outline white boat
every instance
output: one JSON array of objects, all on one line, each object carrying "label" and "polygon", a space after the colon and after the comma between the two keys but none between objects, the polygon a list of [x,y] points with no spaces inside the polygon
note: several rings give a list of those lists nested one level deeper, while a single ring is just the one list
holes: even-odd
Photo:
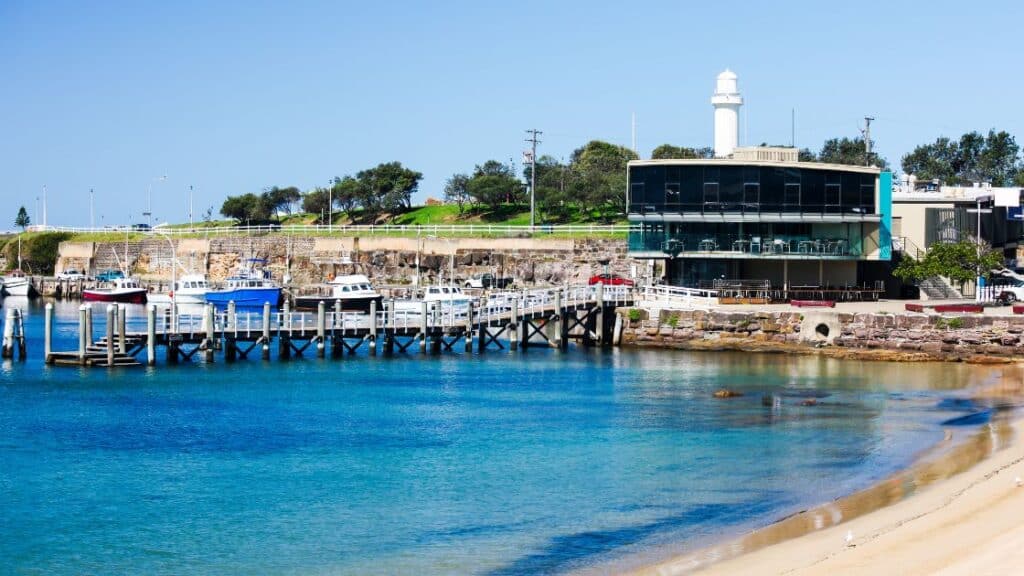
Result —
[{"label": "white boat", "polygon": [[365,275],[355,274],[351,275],[342,275],[335,278],[328,283],[331,290],[330,295],[301,295],[295,297],[295,309],[316,310],[320,301],[324,301],[328,311],[334,308],[336,302],[340,303],[341,311],[349,311],[368,312],[372,302],[377,302],[378,310],[383,310],[381,294],[372,288],[369,280]]},{"label": "white boat", "polygon": [[187,274],[175,280],[171,289],[168,293],[155,293],[149,295],[148,302],[159,304],[169,304],[173,301],[179,305],[206,304],[206,293],[211,289],[204,274]]},{"label": "white boat", "polygon": [[12,296],[30,296],[31,284],[24,272],[19,269],[11,272],[7,275],[3,277],[3,289],[6,294]]},{"label": "white boat", "polygon": [[443,314],[465,315],[468,311],[470,303],[475,299],[463,293],[460,287],[453,285],[442,285],[438,286],[429,286],[425,288],[421,300],[399,300],[395,302],[395,312],[409,315],[422,313],[422,303],[427,302],[428,309],[438,309]]},{"label": "white boat", "polygon": [[238,271],[226,280],[226,287],[218,290],[207,290],[206,295],[206,301],[221,309],[225,309],[230,302],[234,302],[237,307],[262,307],[264,303],[268,303],[274,308],[280,305],[281,301],[282,288],[271,280],[269,271],[260,267],[267,262],[262,259],[250,259],[247,267]]},{"label": "white boat", "polygon": [[3,292],[11,296],[27,296],[31,295],[32,288],[29,277],[22,271],[21,239],[19,234],[18,239],[18,268],[10,272],[2,278]]}]

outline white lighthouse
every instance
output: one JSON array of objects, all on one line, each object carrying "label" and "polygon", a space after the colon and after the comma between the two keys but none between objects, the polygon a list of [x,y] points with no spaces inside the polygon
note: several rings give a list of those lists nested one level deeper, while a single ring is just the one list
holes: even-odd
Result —
[{"label": "white lighthouse", "polygon": [[715,157],[729,157],[738,145],[739,125],[739,110],[743,102],[738,90],[737,75],[728,69],[717,75],[716,89],[711,101],[715,109],[714,121],[714,151]]}]

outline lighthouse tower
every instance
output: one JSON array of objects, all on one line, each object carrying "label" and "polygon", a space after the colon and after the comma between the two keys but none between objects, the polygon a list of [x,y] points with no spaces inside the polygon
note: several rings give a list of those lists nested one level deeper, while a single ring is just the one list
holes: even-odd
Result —
[{"label": "lighthouse tower", "polygon": [[715,94],[710,98],[715,110],[714,123],[714,157],[729,157],[738,145],[739,123],[739,110],[744,101],[738,91],[737,75],[728,69],[717,75]]}]

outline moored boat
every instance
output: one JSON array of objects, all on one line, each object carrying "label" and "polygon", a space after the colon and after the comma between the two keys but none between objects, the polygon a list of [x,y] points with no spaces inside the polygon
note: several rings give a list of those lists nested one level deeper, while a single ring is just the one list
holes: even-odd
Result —
[{"label": "moored boat", "polygon": [[108,288],[102,288],[86,289],[82,291],[82,299],[86,301],[107,302],[145,304],[147,300],[147,292],[135,278],[120,278],[113,281],[112,286]]},{"label": "moored boat", "polygon": [[355,274],[353,275],[342,275],[335,278],[328,283],[331,290],[330,295],[301,295],[295,297],[295,305],[296,309],[316,310],[320,301],[324,301],[328,309],[333,309],[335,302],[340,303],[341,311],[348,311],[369,312],[371,302],[377,302],[379,311],[383,309],[381,305],[382,297],[377,291],[373,289],[368,278],[364,275]]},{"label": "moored boat", "polygon": [[206,304],[206,295],[210,288],[205,276],[201,274],[187,274],[176,280],[168,293],[155,293],[149,295],[149,302],[160,304],[169,304],[173,302],[184,305],[193,304]]},{"label": "moored boat", "polygon": [[31,283],[27,275],[19,269],[15,269],[2,278],[3,291],[8,295],[13,296],[29,296],[32,289]]},{"label": "moored boat", "polygon": [[267,303],[276,308],[281,302],[282,289],[272,281],[268,270],[259,269],[256,265],[266,262],[260,259],[250,259],[248,268],[237,272],[226,280],[226,288],[206,291],[206,302],[213,304],[219,308],[226,308],[229,302],[234,302],[237,307],[260,307]]},{"label": "moored boat", "polygon": [[470,296],[465,294],[460,287],[453,285],[442,285],[438,286],[429,286],[424,289],[422,300],[404,300],[396,301],[395,306],[396,312],[407,314],[419,314],[422,310],[422,305],[425,301],[429,309],[437,309],[444,314],[464,315],[468,312],[470,302],[474,299]]}]

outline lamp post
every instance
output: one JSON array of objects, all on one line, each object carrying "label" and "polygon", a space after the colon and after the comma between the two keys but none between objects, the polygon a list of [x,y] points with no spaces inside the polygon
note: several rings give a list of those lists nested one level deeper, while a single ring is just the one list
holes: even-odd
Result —
[{"label": "lamp post", "polygon": [[333,180],[329,180],[328,193],[329,191],[328,216],[328,229],[329,233],[333,231]]},{"label": "lamp post", "polygon": [[162,175],[164,176],[154,177],[150,182],[147,189],[147,211],[143,214],[148,217],[148,224],[151,229],[152,227],[152,207],[151,196],[153,184],[154,182],[163,181],[167,179],[167,175]]},{"label": "lamp post", "polygon": [[90,216],[90,229],[95,229],[94,214],[94,192],[92,188],[90,188],[89,196]]}]

